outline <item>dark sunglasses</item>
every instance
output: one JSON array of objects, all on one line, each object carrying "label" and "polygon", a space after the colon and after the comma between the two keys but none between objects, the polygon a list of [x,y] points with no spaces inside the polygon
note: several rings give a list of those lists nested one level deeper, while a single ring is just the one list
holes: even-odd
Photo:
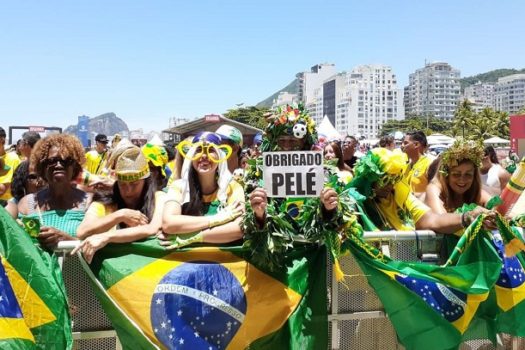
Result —
[{"label": "dark sunglasses", "polygon": [[28,174],[27,176],[27,180],[34,181],[36,181],[38,179],[38,175],[33,173],[34,174]]},{"label": "dark sunglasses", "polygon": [[56,166],[59,162],[65,167],[72,166],[75,162],[75,160],[71,158],[67,158],[63,159],[60,157],[53,157],[51,158],[47,158],[42,161],[43,166],[45,167]]}]

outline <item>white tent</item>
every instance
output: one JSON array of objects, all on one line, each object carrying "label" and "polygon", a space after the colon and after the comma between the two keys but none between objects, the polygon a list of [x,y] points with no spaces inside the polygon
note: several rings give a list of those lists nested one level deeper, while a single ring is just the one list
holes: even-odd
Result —
[{"label": "white tent", "polygon": [[493,137],[484,141],[483,143],[488,145],[489,144],[510,144],[510,141],[499,137]]},{"label": "white tent", "polygon": [[448,145],[452,144],[455,140],[454,138],[441,134],[437,133],[427,136],[427,142],[429,145],[442,144]]},{"label": "white tent", "polygon": [[322,121],[317,128],[318,133],[319,135],[323,135],[325,136],[327,140],[331,141],[332,140],[338,140],[342,139],[340,134],[334,127],[326,115],[325,115]]}]

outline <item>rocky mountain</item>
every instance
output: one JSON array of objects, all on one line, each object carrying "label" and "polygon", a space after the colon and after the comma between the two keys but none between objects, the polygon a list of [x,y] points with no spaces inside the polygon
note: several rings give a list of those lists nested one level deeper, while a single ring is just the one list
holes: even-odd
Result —
[{"label": "rocky mountain", "polygon": [[272,107],[273,101],[279,94],[281,92],[288,92],[293,94],[297,94],[298,92],[299,83],[298,79],[294,79],[292,82],[285,87],[270,96],[256,105],[256,107],[261,108],[263,107],[270,108]]},{"label": "rocky mountain", "polygon": [[[116,116],[115,113],[105,113],[94,118],[90,118],[89,123],[89,131],[92,133],[101,133],[110,136],[116,133],[121,133],[125,132],[127,134],[129,131],[127,124],[121,119]],[[77,129],[77,125],[72,125],[67,127],[64,131],[64,133],[76,135]]]}]

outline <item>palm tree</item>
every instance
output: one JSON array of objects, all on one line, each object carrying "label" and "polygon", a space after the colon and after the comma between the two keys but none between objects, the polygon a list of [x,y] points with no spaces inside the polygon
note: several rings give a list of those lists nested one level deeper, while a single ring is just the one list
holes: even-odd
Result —
[{"label": "palm tree", "polygon": [[454,136],[463,135],[461,136],[465,137],[465,130],[469,131],[474,123],[475,125],[475,113],[472,109],[472,103],[468,99],[464,99],[456,110],[454,116],[452,130]]},{"label": "palm tree", "polygon": [[508,139],[510,135],[510,119],[508,113],[503,111],[492,111],[494,116],[493,121],[493,127],[495,131],[495,135],[503,138]]},{"label": "palm tree", "polygon": [[493,111],[489,108],[484,108],[481,112],[477,114],[475,123],[469,127],[470,132],[467,138],[474,140],[484,140],[494,136],[494,118]]}]

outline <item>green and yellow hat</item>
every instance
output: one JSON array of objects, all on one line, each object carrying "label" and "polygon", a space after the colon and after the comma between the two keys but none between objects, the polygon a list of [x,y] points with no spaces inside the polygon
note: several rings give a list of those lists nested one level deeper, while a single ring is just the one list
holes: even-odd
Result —
[{"label": "green and yellow hat", "polygon": [[398,149],[391,151],[385,148],[374,148],[368,152],[365,156],[359,159],[354,168],[354,177],[348,186],[356,188],[358,192],[366,197],[372,196],[373,192],[373,185],[378,182],[380,186],[389,183],[396,184],[401,180],[408,166],[408,159],[406,154]]}]

